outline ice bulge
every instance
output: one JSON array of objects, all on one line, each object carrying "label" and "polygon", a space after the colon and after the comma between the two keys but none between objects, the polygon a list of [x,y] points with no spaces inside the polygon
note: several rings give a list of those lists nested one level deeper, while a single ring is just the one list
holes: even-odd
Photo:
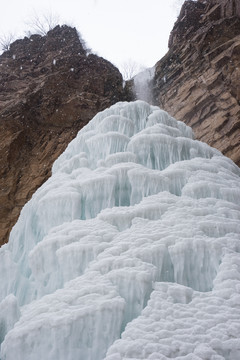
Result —
[{"label": "ice bulge", "polygon": [[1,360],[127,360],[131,359],[240,360],[240,170],[232,161],[204,143],[194,140],[192,130],[157,107],[141,101],[131,102],[120,102],[98,114],[79,133],[53,165],[52,176],[33,196],[23,209],[17,223],[11,233],[9,243],[0,248],[0,324]]}]

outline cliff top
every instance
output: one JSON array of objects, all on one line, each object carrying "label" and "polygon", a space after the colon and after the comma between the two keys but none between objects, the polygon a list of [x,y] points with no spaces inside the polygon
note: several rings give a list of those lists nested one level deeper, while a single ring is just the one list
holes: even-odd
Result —
[{"label": "cliff top", "polygon": [[206,29],[206,27],[212,27],[215,22],[220,22],[225,19],[236,17],[240,18],[240,4],[239,0],[199,0],[195,1],[191,0],[186,0],[183,5],[177,20],[170,35],[168,44],[170,49],[179,42],[187,40],[200,33]]}]

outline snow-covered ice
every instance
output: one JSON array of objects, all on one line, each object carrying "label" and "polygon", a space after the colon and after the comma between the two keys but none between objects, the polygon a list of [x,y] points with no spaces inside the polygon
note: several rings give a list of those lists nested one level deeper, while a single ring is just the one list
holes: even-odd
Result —
[{"label": "snow-covered ice", "polygon": [[168,359],[189,360],[240,360],[240,169],[229,159],[216,150],[201,142],[194,140],[192,130],[163,111],[142,101],[131,103],[118,103],[95,116],[79,133],[53,165],[53,175],[33,196],[23,209],[17,223],[11,233],[9,243],[0,248],[0,322],[1,360],[128,360],[141,359],[164,360]]}]

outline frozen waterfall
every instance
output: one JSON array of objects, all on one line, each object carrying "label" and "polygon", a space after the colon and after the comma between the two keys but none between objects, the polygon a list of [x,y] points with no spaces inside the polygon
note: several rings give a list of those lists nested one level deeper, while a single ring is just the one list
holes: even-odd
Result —
[{"label": "frozen waterfall", "polygon": [[142,101],[131,103],[121,102],[98,114],[79,133],[53,165],[53,174],[45,184],[39,188],[23,209],[17,223],[11,233],[9,243],[0,248],[0,324],[1,360],[133,360],[141,359],[164,360],[170,359],[187,360],[240,360],[240,170],[232,161],[204,143],[194,140],[192,130],[163,111]]}]

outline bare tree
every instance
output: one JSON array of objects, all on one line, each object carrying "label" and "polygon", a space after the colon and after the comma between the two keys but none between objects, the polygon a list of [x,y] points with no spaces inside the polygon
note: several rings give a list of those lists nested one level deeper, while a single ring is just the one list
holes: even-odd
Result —
[{"label": "bare tree", "polygon": [[29,27],[30,31],[27,33],[38,34],[43,36],[46,35],[49,30],[51,30],[59,24],[59,16],[50,12],[49,12],[45,14],[39,14],[36,12],[34,12],[29,21],[26,21],[26,25]]},{"label": "bare tree", "polygon": [[0,35],[0,47],[2,51],[6,51],[9,50],[10,46],[10,45],[13,41],[15,39],[15,35],[14,34],[10,32],[11,33],[4,34],[4,33]]},{"label": "bare tree", "polygon": [[144,70],[146,68],[142,65],[141,65],[133,60],[131,59],[129,59],[127,60],[121,64],[120,69],[120,73],[121,71],[124,80],[128,80],[132,79],[135,75]]}]

